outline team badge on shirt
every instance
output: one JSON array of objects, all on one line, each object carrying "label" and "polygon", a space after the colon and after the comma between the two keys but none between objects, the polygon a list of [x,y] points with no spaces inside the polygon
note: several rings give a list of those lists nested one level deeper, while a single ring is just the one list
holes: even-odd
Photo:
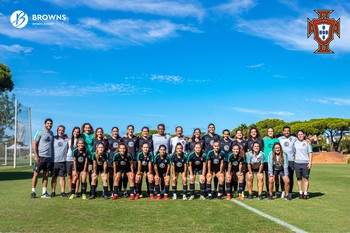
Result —
[{"label": "team badge on shirt", "polygon": [[339,17],[337,21],[333,18],[330,19],[329,16],[333,11],[334,10],[313,10],[318,14],[318,18],[311,19],[313,20],[311,21],[308,17],[307,28],[307,35],[308,39],[313,33],[314,35],[314,39],[318,44],[318,49],[313,53],[329,54],[334,52],[329,48],[330,41],[331,42],[334,38],[334,34],[336,34],[340,39],[340,19]]}]

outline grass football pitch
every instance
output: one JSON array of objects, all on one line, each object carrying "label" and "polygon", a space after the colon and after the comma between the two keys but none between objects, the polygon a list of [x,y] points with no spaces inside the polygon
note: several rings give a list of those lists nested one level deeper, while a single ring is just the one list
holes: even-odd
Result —
[{"label": "grass football pitch", "polygon": [[[115,201],[104,199],[100,197],[94,200],[70,199],[58,197],[50,199],[30,199],[32,167],[20,167],[16,169],[5,167],[0,167],[0,232],[122,232],[292,232],[289,228],[278,224],[251,211],[231,201],[223,200],[201,200],[197,199],[192,201],[174,200],[168,200],[152,201],[147,198],[131,201],[129,199],[121,198]],[[350,226],[348,222],[350,210],[350,201],[349,197],[350,189],[350,165],[315,164],[311,172],[310,185],[310,200],[293,199],[291,203],[279,198],[269,202],[265,197],[261,202],[256,197],[252,200],[245,199],[243,203],[305,231],[310,232],[350,232]],[[41,195],[41,178],[37,187],[37,196]],[[179,195],[182,186],[179,181],[178,190]],[[295,183],[294,191],[298,190]]]}]

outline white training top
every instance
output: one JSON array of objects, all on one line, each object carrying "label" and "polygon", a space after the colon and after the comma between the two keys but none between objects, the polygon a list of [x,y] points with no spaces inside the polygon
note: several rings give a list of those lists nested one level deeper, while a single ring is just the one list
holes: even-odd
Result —
[{"label": "white training top", "polygon": [[303,164],[307,163],[306,164],[310,162],[309,153],[312,152],[312,147],[304,140],[302,141],[298,140],[294,143],[295,149],[295,163]]},{"label": "white training top", "polygon": [[285,152],[288,156],[288,161],[294,161],[294,157],[295,151],[294,143],[298,140],[297,138],[293,136],[289,136],[288,138],[284,136],[282,136],[278,138],[282,147],[284,153]]}]

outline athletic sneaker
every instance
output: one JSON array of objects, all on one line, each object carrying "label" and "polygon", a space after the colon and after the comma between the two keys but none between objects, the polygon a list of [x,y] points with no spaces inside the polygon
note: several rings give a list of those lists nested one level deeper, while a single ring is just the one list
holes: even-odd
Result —
[{"label": "athletic sneaker", "polygon": [[271,194],[268,198],[269,201],[273,200],[273,198]]},{"label": "athletic sneaker", "polygon": [[303,197],[304,200],[307,200],[308,198],[308,194],[304,194]]},{"label": "athletic sneaker", "polygon": [[213,197],[217,197],[217,191],[215,189],[212,195]]},{"label": "athletic sneaker", "polygon": [[226,196],[226,191],[223,191],[223,196]]},{"label": "athletic sneaker", "polygon": [[118,195],[117,194],[113,194],[112,200],[114,200],[118,199]]},{"label": "athletic sneaker", "polygon": [[220,200],[223,200],[223,195],[219,195],[216,197]]},{"label": "athletic sneaker", "polygon": [[[193,196],[192,194],[189,199],[190,200],[194,200],[195,198],[194,194]],[[202,200],[205,199],[205,197],[201,195],[200,199]],[[203,198],[204,199],[202,199],[202,198]]]},{"label": "athletic sneaker", "polygon": [[[269,192],[266,192],[266,197],[267,199],[270,195]],[[277,197],[277,191],[275,195],[276,195],[276,199]]]},{"label": "athletic sneaker", "polygon": [[299,199],[303,199],[303,194],[299,194]]},{"label": "athletic sneaker", "polygon": [[67,195],[64,191],[62,194],[61,192],[61,197],[67,197]]},{"label": "athletic sneaker", "polygon": [[56,196],[55,192],[51,192],[51,198],[55,197]]},{"label": "athletic sneaker", "polygon": [[131,194],[130,196],[130,200],[135,200],[135,198],[134,194]]},{"label": "athletic sneaker", "polygon": [[281,196],[281,198],[285,198],[285,191],[282,191]]},{"label": "athletic sneaker", "polygon": [[160,200],[161,198],[161,196],[159,195],[157,195],[156,200]]},{"label": "athletic sneaker", "polygon": [[[200,200],[205,200],[206,199],[205,196],[201,195],[200,196]],[[194,196],[191,196],[190,200],[193,200],[194,199]],[[193,199],[191,199],[192,197]]]},{"label": "athletic sneaker", "polygon": [[284,199],[287,201],[291,201],[292,199],[289,195]]},{"label": "athletic sneaker", "polygon": [[242,194],[239,194],[238,197],[240,200],[244,200],[244,198]]},{"label": "athletic sneaker", "polygon": [[129,197],[130,196],[128,192],[124,192],[123,194],[125,198]]},{"label": "athletic sneaker", "polygon": [[70,197],[72,193],[70,191],[67,195],[66,193],[66,197],[69,198]]},{"label": "athletic sneaker", "polygon": [[212,200],[213,198],[213,196],[212,195],[208,195],[208,200]]},{"label": "athletic sneaker", "polygon": [[86,194],[82,194],[82,199],[85,200],[87,199],[87,195]]},{"label": "athletic sneaker", "polygon": [[236,191],[235,190],[232,197],[238,197],[238,192]]},{"label": "athletic sneaker", "polygon": [[140,198],[140,195],[138,194],[136,194],[135,199],[136,200]]},{"label": "athletic sneaker", "polygon": [[46,192],[40,196],[42,197],[40,198],[51,198],[50,194],[49,196],[47,192]]},{"label": "athletic sneaker", "polygon": [[36,198],[36,193],[34,192],[31,193],[31,198]]},{"label": "athletic sneaker", "polygon": [[76,198],[79,198],[80,196],[79,192],[78,194],[77,192],[75,195]]},{"label": "athletic sneaker", "polygon": [[279,195],[279,192],[275,192],[275,198],[277,199]]},{"label": "athletic sneaker", "polygon": [[231,199],[231,195],[229,193],[226,197],[226,200],[230,200]]},{"label": "athletic sneaker", "polygon": [[143,198],[143,195],[141,194],[140,193],[139,198]]},{"label": "athletic sneaker", "polygon": [[72,194],[69,196],[69,199],[73,199],[75,196],[76,195]]},{"label": "athletic sneaker", "polygon": [[169,200],[168,195],[164,195],[164,200]]},{"label": "athletic sneaker", "polygon": [[172,199],[175,200],[177,199],[177,194],[173,194],[173,195]]},{"label": "athletic sneaker", "polygon": [[103,195],[103,198],[106,200],[110,199],[109,198],[109,196],[107,195]]},{"label": "athletic sneaker", "polygon": [[185,195],[183,195],[183,200],[187,200],[187,196]]},{"label": "athletic sneaker", "polygon": [[253,199],[252,194],[248,194],[248,199],[252,199],[252,197]]},{"label": "athletic sneaker", "polygon": [[152,194],[150,194],[150,199],[153,200],[154,200],[154,195]]},{"label": "athletic sneaker", "polygon": [[244,190],[241,195],[242,195],[243,199],[245,196],[246,198]]},{"label": "athletic sneaker", "polygon": [[89,198],[90,200],[95,199],[95,195],[91,195]]},{"label": "athletic sneaker", "polygon": [[[262,195],[258,195],[258,200],[262,200],[262,198],[263,200]],[[270,198],[270,195],[269,196]]]}]

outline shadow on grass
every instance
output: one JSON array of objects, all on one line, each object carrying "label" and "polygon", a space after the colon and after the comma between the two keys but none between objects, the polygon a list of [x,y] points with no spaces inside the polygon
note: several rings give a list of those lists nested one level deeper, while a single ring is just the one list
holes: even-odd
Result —
[{"label": "shadow on grass", "polygon": [[33,176],[33,172],[0,172],[0,181],[16,180],[27,179],[31,179]]},{"label": "shadow on grass", "polygon": [[310,191],[309,195],[309,199],[319,197],[325,195],[324,193],[319,192],[311,193]]}]

